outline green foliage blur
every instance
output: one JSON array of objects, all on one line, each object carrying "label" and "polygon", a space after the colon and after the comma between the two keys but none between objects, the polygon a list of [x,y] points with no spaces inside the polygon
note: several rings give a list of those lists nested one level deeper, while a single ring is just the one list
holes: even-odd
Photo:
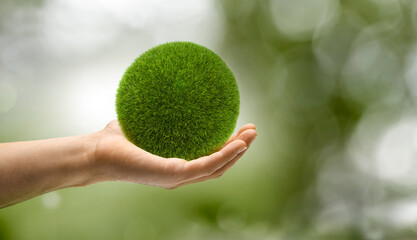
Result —
[{"label": "green foliage blur", "polygon": [[[346,240],[417,239],[417,179],[414,173],[417,168],[417,121],[415,108],[417,93],[417,60],[416,56],[417,2],[410,0],[362,0],[358,1],[332,0],[227,0],[194,2],[190,1],[176,1],[196,8],[165,8],[169,1],[155,3],[153,19],[144,11],[129,15],[125,12],[134,8],[109,7],[104,9],[117,17],[99,22],[94,20],[107,15],[97,10],[100,0],[92,3],[77,1],[76,9],[84,9],[73,15],[65,14],[64,0],[22,1],[0,0],[0,141],[5,142],[80,134],[99,130],[104,125],[114,108],[112,99],[97,97],[109,88],[109,96],[113,95],[123,70],[138,54],[136,49],[144,50],[163,40],[190,40],[206,45],[222,57],[235,74],[241,92],[242,110],[238,125],[253,121],[258,127],[258,138],[246,155],[222,178],[169,191],[145,186],[114,182],[58,191],[0,210],[0,240],[51,239],[262,239],[331,239]],[[192,11],[207,8],[207,21],[199,22]],[[87,95],[90,102],[70,102]],[[137,9],[151,5],[145,1],[138,1]],[[182,29],[175,20],[181,19],[187,28]],[[83,112],[78,108],[95,106]],[[85,88],[96,91],[84,94]],[[165,16],[173,12],[172,19]]]}]

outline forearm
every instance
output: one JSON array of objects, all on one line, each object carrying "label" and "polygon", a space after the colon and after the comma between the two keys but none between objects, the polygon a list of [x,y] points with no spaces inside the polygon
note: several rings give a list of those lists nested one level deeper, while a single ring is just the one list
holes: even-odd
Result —
[{"label": "forearm", "polygon": [[0,208],[17,203],[44,193],[72,186],[80,186],[89,184],[93,181],[91,173],[95,146],[94,135],[83,135],[72,137],[51,139],[26,142],[6,143],[0,144]]},{"label": "forearm", "polygon": [[177,158],[164,158],[148,152],[136,146],[125,138],[117,121],[112,121],[103,130],[93,134],[73,137],[24,142],[8,143],[0,144],[0,208],[8,206],[48,192],[68,187],[89,185],[97,182],[114,180],[138,183],[170,189],[189,184],[216,178],[222,175],[243,155],[243,151],[256,139],[256,128],[252,123],[242,127],[237,134],[232,136],[227,144],[218,152],[190,161]]}]

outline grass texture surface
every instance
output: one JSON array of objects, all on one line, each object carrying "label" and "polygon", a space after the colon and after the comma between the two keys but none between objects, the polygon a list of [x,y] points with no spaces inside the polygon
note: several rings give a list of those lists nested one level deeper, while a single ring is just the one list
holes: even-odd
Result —
[{"label": "grass texture surface", "polygon": [[190,160],[210,154],[220,149],[234,131],[239,113],[240,100],[238,87],[234,75],[221,58],[209,49],[191,42],[171,42],[156,46],[141,55],[129,66],[120,82],[116,99],[116,109],[119,122],[123,132],[127,139],[139,147],[154,154],[168,158],[181,158]]}]

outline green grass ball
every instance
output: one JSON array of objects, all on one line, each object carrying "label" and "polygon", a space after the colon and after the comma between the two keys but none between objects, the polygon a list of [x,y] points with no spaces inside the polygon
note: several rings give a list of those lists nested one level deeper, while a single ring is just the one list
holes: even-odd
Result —
[{"label": "green grass ball", "polygon": [[202,46],[189,42],[171,42],[156,46],[141,55],[129,66],[120,82],[116,99],[116,109],[120,126],[127,139],[139,147],[154,154],[168,158],[174,157],[189,160],[195,159],[212,153],[220,149],[234,131],[239,113],[240,100],[238,87],[234,75],[221,58],[212,51]]}]

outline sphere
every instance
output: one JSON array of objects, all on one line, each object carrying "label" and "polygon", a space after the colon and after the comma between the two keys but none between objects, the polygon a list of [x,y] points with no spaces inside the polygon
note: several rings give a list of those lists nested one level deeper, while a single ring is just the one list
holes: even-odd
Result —
[{"label": "sphere", "polygon": [[171,42],[156,46],[139,56],[127,69],[120,82],[116,98],[116,110],[120,126],[126,138],[137,146],[153,154],[168,158],[180,158],[188,160],[192,160],[218,151],[234,131],[239,113],[240,101],[239,92],[235,77],[222,59],[212,51],[195,43],[187,42]]}]

